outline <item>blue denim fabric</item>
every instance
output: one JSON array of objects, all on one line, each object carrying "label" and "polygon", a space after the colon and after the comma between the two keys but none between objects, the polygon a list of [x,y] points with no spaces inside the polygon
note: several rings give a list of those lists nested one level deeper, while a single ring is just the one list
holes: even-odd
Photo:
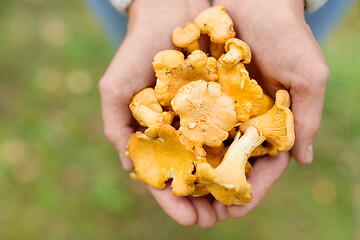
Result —
[{"label": "blue denim fabric", "polygon": [[116,10],[112,5],[109,0],[84,0],[85,4],[87,5],[89,9],[95,16],[99,21],[99,25],[104,31],[110,43],[116,48],[120,45],[124,38],[126,34],[127,25],[128,21],[128,16]]},{"label": "blue denim fabric", "polygon": [[336,26],[339,21],[345,14],[351,5],[355,0],[329,0],[324,6],[317,11],[313,13],[308,14],[308,13],[305,14],[305,18],[318,42],[321,43],[328,37],[331,32]]},{"label": "blue denim fabric", "polygon": [[[108,37],[109,41],[116,47],[122,42],[125,35],[128,18],[125,14],[119,12],[111,5],[109,0],[84,0],[93,14],[99,19],[100,25]],[[318,42],[322,43],[326,38],[350,6],[354,0],[329,0],[323,7],[314,13],[309,14],[305,14],[305,18]]]}]

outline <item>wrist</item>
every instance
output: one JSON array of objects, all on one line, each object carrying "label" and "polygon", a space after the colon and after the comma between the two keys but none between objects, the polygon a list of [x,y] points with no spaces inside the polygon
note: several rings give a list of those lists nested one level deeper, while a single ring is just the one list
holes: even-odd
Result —
[{"label": "wrist", "polygon": [[304,19],[304,14],[305,0],[276,0],[272,1],[262,0],[242,0],[238,1],[220,0],[215,0],[213,5],[222,5],[226,7],[228,12],[232,18],[236,21],[244,23],[244,22],[255,20],[261,18],[263,19],[268,18],[273,18],[280,17],[284,15],[288,16],[291,15],[297,18]]},{"label": "wrist", "polygon": [[153,29],[166,25],[173,25],[173,23],[177,23],[181,25],[185,24],[184,19],[188,18],[189,14],[190,5],[189,0],[166,0],[168,1],[160,0],[134,0],[130,5],[128,9],[129,15],[129,26],[138,23],[142,25],[142,27],[146,26]]}]

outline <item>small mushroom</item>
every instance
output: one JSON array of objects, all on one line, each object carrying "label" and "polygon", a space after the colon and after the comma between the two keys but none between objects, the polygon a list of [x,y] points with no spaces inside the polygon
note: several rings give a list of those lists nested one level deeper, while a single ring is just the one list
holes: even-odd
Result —
[{"label": "small mushroom", "polygon": [[220,63],[228,65],[234,65],[240,62],[247,64],[251,62],[251,52],[249,46],[244,42],[239,39],[235,38],[230,38],[232,39],[227,40],[225,44],[225,48],[226,54],[223,55],[219,60]]},{"label": "small mushroom", "polygon": [[201,32],[203,34],[208,34],[210,38],[211,42],[218,43],[225,43],[229,39],[235,37],[236,34],[233,27],[233,22],[229,15],[228,15],[224,6],[215,6],[202,12],[195,18],[194,23]]},{"label": "small mushroom", "polygon": [[220,202],[226,205],[243,205],[252,201],[251,184],[247,182],[245,170],[247,161],[250,156],[252,151],[264,141],[265,137],[261,135],[255,127],[250,127],[241,138],[239,132],[226,153],[224,159],[218,167],[214,169],[207,163],[199,164],[197,171],[198,181],[203,184],[207,185],[207,190]]},{"label": "small mushroom", "polygon": [[265,113],[269,110],[271,109],[274,104],[272,100],[268,95],[264,94],[263,93],[263,98],[261,102],[257,104],[254,104],[251,109],[251,113],[252,113],[250,117],[252,117],[264,114]]},{"label": "small mushroom", "polygon": [[294,143],[295,139],[294,128],[294,122],[293,115],[290,109],[290,98],[289,93],[285,90],[280,90],[276,92],[275,105],[268,111],[264,114],[250,119],[244,123],[240,125],[241,132],[245,132],[251,126],[257,127],[258,131],[266,137],[266,141],[270,143],[268,149],[268,154],[271,156],[277,155],[280,152],[284,152],[289,151],[292,147]]},{"label": "small mushroom", "polygon": [[179,131],[192,141],[212,147],[219,147],[228,136],[228,132],[235,126],[236,120],[235,106],[233,100],[222,92],[220,84],[213,82],[206,82],[202,80],[188,83],[181,88],[171,103],[174,110],[180,117],[180,126]]},{"label": "small mushroom", "polygon": [[[221,163],[229,147],[224,146],[224,144],[220,145],[222,146],[216,148],[212,148],[207,146],[204,146],[203,150],[204,149],[206,153],[206,158],[207,162],[211,165],[212,168],[214,168],[218,167]],[[247,160],[245,168],[245,173],[246,177],[250,177],[252,173],[252,167],[251,165]],[[261,146],[260,144],[252,153],[251,156],[252,156],[254,152],[257,148]]]},{"label": "small mushroom", "polygon": [[230,67],[225,64],[219,64],[218,69],[219,82],[222,87],[222,91],[232,98],[235,104],[235,110],[237,114],[238,122],[243,122],[247,120],[251,117],[255,115],[258,110],[256,106],[260,105],[263,100],[263,90],[254,79],[250,79],[249,74],[242,63],[239,63],[235,65]]},{"label": "small mushroom", "polygon": [[129,106],[134,118],[138,121],[141,126],[148,127],[158,124],[160,125],[165,124],[171,124],[173,120],[174,116],[174,112],[164,112],[161,106],[156,98],[154,89],[150,88],[145,88],[134,96]]},{"label": "small mushroom", "polygon": [[193,51],[185,61],[183,53],[175,50],[164,50],[155,55],[153,62],[153,67],[156,73],[157,80],[155,88],[156,96],[162,106],[169,106],[172,100],[175,96],[178,90],[184,85],[190,82],[198,80],[214,81],[217,80],[217,63],[216,59],[212,57],[208,57],[205,53],[200,50]]},{"label": "small mushroom", "polygon": [[199,38],[201,33],[200,31],[196,26],[196,25],[190,22],[186,22],[185,28],[176,27],[172,34],[172,40],[175,46],[182,48],[185,48],[187,53],[189,54],[195,50],[199,50],[200,48],[198,41]]},{"label": "small mushroom", "polygon": [[191,150],[192,146],[188,146],[182,139],[179,133],[171,125],[162,125],[149,128],[151,133],[152,134],[137,132],[131,136],[128,145],[127,156],[133,160],[135,170],[131,175],[132,178],[141,180],[155,188],[162,189],[166,187],[166,181],[172,178],[172,182],[173,194],[177,196],[186,196],[192,193],[195,188],[194,183],[196,178],[192,173],[194,170],[194,163],[197,159]]}]

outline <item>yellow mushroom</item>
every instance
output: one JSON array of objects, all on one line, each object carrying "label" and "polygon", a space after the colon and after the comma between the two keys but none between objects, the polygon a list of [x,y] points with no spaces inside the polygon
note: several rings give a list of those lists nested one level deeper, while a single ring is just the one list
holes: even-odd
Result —
[{"label": "yellow mushroom", "polygon": [[224,6],[215,6],[202,12],[195,18],[194,23],[201,32],[203,34],[208,34],[210,38],[211,42],[218,43],[225,43],[229,39],[235,37],[236,34],[233,27],[233,22],[229,15],[228,15]]},{"label": "yellow mushroom", "polygon": [[225,44],[225,48],[226,54],[220,57],[219,62],[223,64],[232,65],[234,65],[240,62],[247,64],[251,62],[251,53],[250,49],[247,44],[239,39],[235,38],[230,38],[232,39],[227,40]]},{"label": "yellow mushroom", "polygon": [[180,117],[180,126],[179,131],[192,141],[212,147],[219,147],[224,140],[228,138],[228,132],[235,126],[236,120],[236,114],[233,100],[222,92],[220,84],[213,82],[206,82],[202,80],[188,83],[181,88],[171,103],[174,110]]},{"label": "yellow mushroom", "polygon": [[152,127],[150,138],[146,133],[137,132],[131,136],[128,145],[127,156],[133,160],[135,170],[131,175],[132,178],[141,180],[155,188],[160,189],[165,188],[167,180],[172,179],[173,194],[177,196],[186,196],[192,193],[195,189],[194,182],[196,178],[192,173],[194,170],[194,163],[196,158],[191,150],[191,146],[187,146],[181,138],[179,133],[171,125],[164,125]]},{"label": "yellow mushroom", "polygon": [[209,147],[205,145],[204,148],[204,149],[206,153],[206,159],[209,164],[214,168],[216,168],[221,162],[228,148],[229,147],[224,146],[223,142],[219,147]]},{"label": "yellow mushroom", "polygon": [[233,66],[229,66],[226,64],[219,64],[218,69],[219,82],[222,87],[222,91],[232,98],[234,100],[236,115],[237,113],[238,122],[243,122],[247,120],[258,112],[258,107],[255,107],[262,104],[264,94],[262,89],[254,79],[250,79],[249,74],[242,63],[239,63]]},{"label": "yellow mushroom", "polygon": [[178,90],[184,85],[192,81],[200,80],[213,81],[217,80],[217,63],[216,59],[212,57],[208,57],[205,53],[200,50],[194,50],[185,61],[183,53],[175,50],[164,50],[155,55],[153,62],[153,67],[156,73],[157,80],[155,88],[156,96],[162,106],[166,106],[170,105]]},{"label": "yellow mushroom", "polygon": [[195,50],[199,50],[200,48],[198,41],[199,38],[201,33],[199,29],[193,23],[189,22],[187,22],[184,28],[176,27],[172,34],[172,40],[175,46],[182,48],[185,48],[187,53],[189,54]]},{"label": "yellow mushroom", "polygon": [[261,135],[255,127],[250,127],[241,138],[239,132],[226,153],[224,159],[218,167],[214,169],[207,163],[199,164],[197,171],[198,181],[207,186],[207,190],[220,202],[226,205],[243,205],[252,201],[251,184],[247,182],[245,170],[247,161],[250,156],[252,151],[264,141],[265,137]]},{"label": "yellow mushroom", "polygon": [[252,117],[264,114],[265,113],[269,110],[271,109],[274,104],[272,100],[268,95],[264,94],[263,93],[263,98],[261,102],[257,104],[252,105],[251,110],[251,116],[249,117]]},{"label": "yellow mushroom", "polygon": [[219,59],[221,55],[223,55],[225,52],[224,48],[225,44],[223,43],[214,43],[210,41],[209,47],[210,53],[211,56],[217,59]]},{"label": "yellow mushroom", "polygon": [[271,144],[268,148],[268,154],[271,156],[277,155],[280,152],[284,152],[289,151],[292,147],[294,143],[295,139],[294,128],[294,122],[293,115],[290,109],[290,98],[289,93],[285,90],[280,90],[276,92],[275,105],[268,111],[264,114],[250,119],[244,123],[240,125],[241,132],[245,132],[249,127],[254,126],[266,137],[266,141]]},{"label": "yellow mushroom", "polygon": [[[219,166],[223,159],[229,147],[226,146],[225,147],[223,143],[220,147],[213,148],[206,146],[205,145],[203,149],[205,150],[206,154],[206,161],[210,164],[212,168],[215,168]],[[252,167],[251,165],[247,160],[245,168],[245,173],[246,177],[250,177],[252,173]],[[252,152],[251,156],[253,156],[254,151],[259,147],[262,145],[260,145]]]},{"label": "yellow mushroom", "polygon": [[129,106],[134,118],[138,121],[141,126],[148,127],[158,124],[162,125],[163,124],[171,124],[173,120],[174,116],[174,112],[164,112],[161,106],[156,98],[154,89],[150,88],[145,88],[134,96]]},{"label": "yellow mushroom", "polygon": [[253,152],[251,153],[251,157],[260,157],[266,155],[268,152],[268,148],[262,145],[259,145],[259,146],[255,148]]}]

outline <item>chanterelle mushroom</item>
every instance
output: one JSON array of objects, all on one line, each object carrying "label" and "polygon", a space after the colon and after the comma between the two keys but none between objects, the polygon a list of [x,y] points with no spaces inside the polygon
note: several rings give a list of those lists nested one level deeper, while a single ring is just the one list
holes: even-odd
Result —
[{"label": "chanterelle mushroom", "polygon": [[244,123],[240,125],[240,130],[243,132],[247,131],[248,128],[252,126],[256,127],[259,131],[261,133],[266,137],[266,141],[271,144],[269,149],[268,147],[268,154],[271,156],[277,155],[280,152],[284,152],[289,151],[292,147],[294,143],[295,139],[294,128],[294,122],[293,115],[290,109],[290,98],[289,93],[285,90],[280,90],[276,92],[275,105],[267,112],[264,114],[250,119]]},{"label": "chanterelle mushroom", "polygon": [[150,88],[145,88],[134,96],[129,106],[134,118],[138,121],[141,126],[148,127],[158,124],[162,125],[163,124],[171,124],[174,117],[174,112],[164,112],[161,106],[156,98],[154,89]]},{"label": "chanterelle mushroom", "polygon": [[224,55],[225,50],[224,48],[225,44],[223,43],[214,43],[210,41],[209,47],[210,55],[217,59],[219,59],[219,58],[223,53]]},{"label": "chanterelle mushroom", "polygon": [[234,126],[236,122],[236,115],[233,100],[222,92],[220,84],[213,82],[207,82],[200,80],[188,83],[181,88],[171,103],[174,110],[180,117],[180,126],[179,131],[194,142],[206,145],[212,147],[219,147],[224,140],[228,137],[228,133]]},{"label": "chanterelle mushroom", "polygon": [[172,40],[175,46],[182,48],[185,48],[188,54],[189,54],[195,50],[199,50],[200,49],[198,41],[198,39],[200,36],[200,30],[193,23],[189,22],[187,22],[185,28],[181,28],[179,27],[175,28],[175,29],[172,34]]},{"label": "chanterelle mushroom", "polygon": [[[224,146],[224,144],[223,143],[220,147],[214,148],[204,146],[204,149],[206,153],[206,159],[209,164],[214,168],[218,167],[222,161],[228,149],[228,147]],[[245,173],[246,177],[250,177],[252,173],[252,167],[251,165],[247,160],[245,168]],[[253,153],[255,152],[252,152],[251,156],[253,156]],[[254,151],[258,148],[257,146]],[[260,144],[259,148],[261,146]]]},{"label": "chanterelle mushroom", "polygon": [[252,105],[251,110],[252,114],[251,117],[261,115],[265,113],[269,110],[271,109],[274,104],[272,100],[268,95],[264,94],[263,93],[263,98],[261,102],[257,104]]},{"label": "chanterelle mushroom", "polygon": [[230,38],[232,39],[227,40],[225,44],[225,48],[226,54],[223,55],[219,60],[220,63],[225,64],[229,64],[234,65],[240,62],[247,64],[251,62],[251,53],[250,49],[247,44],[239,39],[235,38]]},{"label": "chanterelle mushroom", "polygon": [[221,85],[224,92],[234,100],[235,106],[235,110],[237,114],[238,122],[243,122],[249,119],[250,117],[255,116],[257,109],[255,106],[259,105],[263,100],[263,91],[256,81],[250,78],[248,72],[242,63],[238,63],[238,64],[230,66],[226,64],[219,64],[218,69],[219,82]]},{"label": "chanterelle mushroom", "polygon": [[255,127],[250,127],[241,138],[239,133],[236,137],[226,153],[224,159],[218,167],[214,169],[207,163],[199,164],[197,171],[200,183],[207,185],[207,189],[217,200],[226,205],[243,205],[252,201],[251,184],[247,182],[245,171],[247,161],[250,156],[251,152],[265,140],[265,137],[261,135]]},{"label": "chanterelle mushroom", "polygon": [[[155,126],[158,136],[155,138],[151,138],[145,134],[140,132],[137,132],[131,136],[128,145],[128,149],[127,153],[128,157],[132,159],[135,168],[135,172],[131,174],[132,177],[143,181],[155,188],[162,189],[166,186],[166,181],[171,178],[173,179],[172,184],[173,194],[177,196],[186,196],[192,193],[195,189],[194,182],[197,178],[192,173],[194,169],[193,163],[196,159],[189,147],[184,144],[180,137],[180,134],[170,125]],[[150,137],[155,137],[154,135]]]},{"label": "chanterelle mushroom", "polygon": [[213,81],[217,80],[217,62],[215,58],[209,57],[203,52],[199,50],[194,50],[185,61],[184,56],[181,52],[174,50],[166,50],[158,53],[154,58],[153,63],[153,67],[156,73],[157,81],[155,88],[156,96],[162,106],[169,106],[172,100],[175,96],[178,90],[184,85],[192,81],[200,80]]},{"label": "chanterelle mushroom", "polygon": [[202,12],[195,18],[194,23],[201,31],[202,34],[207,34],[210,36],[210,40],[215,43],[225,43],[229,39],[235,37],[236,34],[233,28],[233,22],[229,15],[228,15],[224,6],[215,6]]}]

